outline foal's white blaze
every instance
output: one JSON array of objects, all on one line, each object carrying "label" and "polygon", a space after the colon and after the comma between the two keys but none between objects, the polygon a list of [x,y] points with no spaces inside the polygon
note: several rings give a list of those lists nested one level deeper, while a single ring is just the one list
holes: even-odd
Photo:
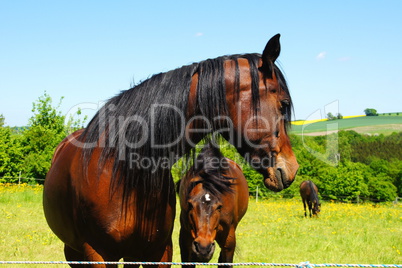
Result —
[{"label": "foal's white blaze", "polygon": [[210,195],[208,193],[205,195],[205,199],[206,201],[210,201],[211,199],[210,200]]}]

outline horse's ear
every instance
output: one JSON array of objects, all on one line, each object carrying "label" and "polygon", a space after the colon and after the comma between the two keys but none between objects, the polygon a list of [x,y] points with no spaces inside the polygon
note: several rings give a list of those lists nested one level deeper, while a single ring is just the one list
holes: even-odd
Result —
[{"label": "horse's ear", "polygon": [[271,68],[271,64],[275,62],[278,57],[280,53],[280,43],[279,38],[280,40],[280,34],[276,34],[278,35],[273,36],[268,42],[263,52],[262,57],[263,64],[262,67],[265,71],[272,71]]}]

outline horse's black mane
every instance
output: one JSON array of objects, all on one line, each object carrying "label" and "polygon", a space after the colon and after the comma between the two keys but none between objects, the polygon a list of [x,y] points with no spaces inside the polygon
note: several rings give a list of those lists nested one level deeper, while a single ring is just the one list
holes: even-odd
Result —
[{"label": "horse's black mane", "polygon": [[[233,192],[232,187],[233,183],[232,181],[237,178],[228,177],[226,173],[229,167],[226,158],[223,156],[218,147],[214,146],[210,141],[209,143],[205,145],[197,157],[194,164],[188,171],[183,179],[187,180],[197,176],[199,176],[201,180],[194,182],[184,184],[188,187],[185,191],[187,197],[189,193],[198,183],[202,183],[203,189],[208,192],[215,196],[218,196],[225,193]],[[180,185],[180,182],[177,184]]]},{"label": "horse's black mane", "polygon": [[[106,163],[114,158],[113,181],[115,185],[124,184],[124,189],[130,189],[140,184],[144,186],[144,192],[148,189],[161,189],[165,187],[168,180],[163,178],[170,176],[170,166],[181,156],[188,152],[183,138],[175,142],[184,132],[184,123],[179,113],[186,114],[190,87],[193,75],[197,73],[198,77],[196,109],[199,114],[212,122],[218,116],[228,115],[225,84],[224,61],[233,60],[236,65],[235,81],[237,82],[236,90],[239,91],[240,75],[237,58],[246,58],[249,62],[252,79],[252,91],[253,107],[249,107],[257,114],[259,103],[259,77],[258,66],[261,58],[261,54],[247,54],[225,56],[192,64],[164,73],[157,74],[128,90],[122,92],[108,101],[97,113],[89,123],[81,138],[86,145],[83,156],[84,161],[89,162],[96,146],[100,147],[102,151],[98,165],[100,172]],[[154,169],[141,167],[141,159],[156,160],[163,158],[170,161],[170,165]],[[284,77],[278,67],[274,64],[274,71],[282,89],[289,93]],[[287,118],[290,119],[292,108],[290,104],[286,109]],[[220,129],[220,125],[216,124],[212,126],[211,132]],[[158,145],[173,143],[164,147]]]}]

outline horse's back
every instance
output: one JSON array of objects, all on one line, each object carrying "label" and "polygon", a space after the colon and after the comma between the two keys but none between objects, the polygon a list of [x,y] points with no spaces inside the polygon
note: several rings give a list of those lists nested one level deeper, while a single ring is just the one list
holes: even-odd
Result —
[{"label": "horse's back", "polygon": [[300,194],[303,200],[306,200],[309,195],[310,197],[311,191],[311,189],[309,185],[310,181],[303,181],[300,185]]},{"label": "horse's back", "polygon": [[303,181],[300,185],[300,194],[303,200],[309,200],[311,196],[313,196],[314,192],[316,194],[318,194],[318,189],[317,187],[312,181],[308,180],[307,181]]}]

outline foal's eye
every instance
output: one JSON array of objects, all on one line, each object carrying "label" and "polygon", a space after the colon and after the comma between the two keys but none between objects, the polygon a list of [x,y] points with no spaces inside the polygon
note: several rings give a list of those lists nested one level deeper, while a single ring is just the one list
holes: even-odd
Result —
[{"label": "foal's eye", "polygon": [[222,207],[222,205],[219,205],[217,208],[218,211],[221,211]]}]

